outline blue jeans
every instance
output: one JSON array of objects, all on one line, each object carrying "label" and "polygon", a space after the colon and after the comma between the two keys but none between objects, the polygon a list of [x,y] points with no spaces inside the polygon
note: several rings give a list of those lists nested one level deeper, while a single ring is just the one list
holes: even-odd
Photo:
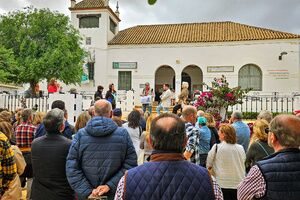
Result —
[{"label": "blue jeans", "polygon": [[159,104],[159,105],[156,109],[158,115],[160,115],[160,110],[163,109],[164,113],[168,112],[169,111],[169,107],[163,107],[162,104]]},{"label": "blue jeans", "polygon": [[145,113],[148,108],[148,110],[151,115],[152,109],[152,105],[150,104],[142,104],[143,112]]}]

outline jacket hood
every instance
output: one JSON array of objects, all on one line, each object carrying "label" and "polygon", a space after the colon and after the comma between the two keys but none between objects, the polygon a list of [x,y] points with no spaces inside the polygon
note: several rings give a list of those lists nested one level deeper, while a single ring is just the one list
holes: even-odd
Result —
[{"label": "jacket hood", "polygon": [[103,117],[96,116],[89,121],[85,129],[86,129],[87,133],[92,136],[99,137],[109,135],[113,133],[118,127],[114,121],[112,119]]}]

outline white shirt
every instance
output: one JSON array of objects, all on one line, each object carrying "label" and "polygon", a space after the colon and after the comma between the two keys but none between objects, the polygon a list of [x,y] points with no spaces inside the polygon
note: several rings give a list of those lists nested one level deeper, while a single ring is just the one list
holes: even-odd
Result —
[{"label": "white shirt", "polygon": [[139,149],[140,141],[140,131],[139,127],[137,127],[134,129],[130,127],[128,127],[128,122],[124,124],[123,123],[123,128],[125,128],[128,132],[133,143],[133,145],[137,154],[138,155],[140,148]]},{"label": "white shirt", "polygon": [[245,177],[245,161],[246,157],[245,152],[242,145],[236,144],[229,144],[223,141],[222,143],[218,144],[217,149],[217,154],[216,151],[216,143],[208,153],[207,162],[207,167],[212,167],[215,173],[216,179],[221,188],[232,189],[236,189],[238,185]]}]

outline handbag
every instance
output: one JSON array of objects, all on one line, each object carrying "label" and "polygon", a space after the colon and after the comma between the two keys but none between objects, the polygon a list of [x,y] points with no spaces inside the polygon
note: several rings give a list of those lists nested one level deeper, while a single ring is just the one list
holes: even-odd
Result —
[{"label": "handbag", "polygon": [[[209,168],[208,169],[208,173],[209,171],[210,175],[215,177],[215,171],[213,170],[213,166]],[[215,153],[213,161],[215,160],[217,154],[218,144],[216,144]]]}]

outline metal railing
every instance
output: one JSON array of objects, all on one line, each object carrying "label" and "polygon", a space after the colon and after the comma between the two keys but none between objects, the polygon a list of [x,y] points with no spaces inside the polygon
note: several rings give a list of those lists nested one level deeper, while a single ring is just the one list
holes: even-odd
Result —
[{"label": "metal railing", "polygon": [[245,97],[242,104],[239,104],[228,108],[228,111],[233,111],[250,112],[254,112],[258,113],[262,110],[267,110],[272,112],[281,113],[286,113],[293,112],[295,108],[295,104],[297,99],[295,96],[285,96],[279,97],[281,96],[248,96],[246,97]]}]

